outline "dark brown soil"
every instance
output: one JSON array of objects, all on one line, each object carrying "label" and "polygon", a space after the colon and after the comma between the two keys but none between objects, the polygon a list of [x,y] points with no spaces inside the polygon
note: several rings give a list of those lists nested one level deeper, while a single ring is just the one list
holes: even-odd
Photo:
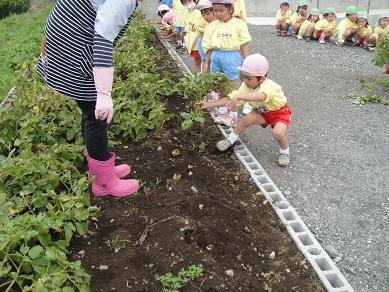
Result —
[{"label": "dark brown soil", "polygon": [[[181,132],[177,117],[164,125],[163,129],[154,131],[142,142],[124,141],[115,151],[121,162],[130,163],[134,172],[130,175],[141,180],[144,185],[137,195],[130,198],[116,199],[112,197],[92,199],[93,204],[101,207],[101,212],[91,222],[88,238],[75,238],[72,244],[72,257],[81,259],[84,267],[92,275],[91,286],[93,291],[162,291],[162,286],[155,276],[171,272],[175,274],[182,268],[186,268],[193,264],[203,264],[205,274],[179,291],[266,291],[268,287],[275,291],[324,291],[318,278],[290,238],[276,214],[244,170],[231,151],[223,154],[218,153],[214,145],[222,136],[208,117],[204,128],[189,132]],[[167,101],[167,109],[176,115],[185,110],[183,100],[173,95]],[[171,151],[178,148],[181,154],[172,158]],[[225,270],[233,269],[234,276],[227,276]],[[276,259],[270,260],[269,256],[274,250]],[[174,175],[181,175],[181,180],[173,180]],[[100,265],[107,265],[108,269],[100,270]],[[116,240],[118,250],[111,244]],[[178,68],[172,68],[176,75]],[[168,58],[168,54],[164,52],[164,58]]]}]

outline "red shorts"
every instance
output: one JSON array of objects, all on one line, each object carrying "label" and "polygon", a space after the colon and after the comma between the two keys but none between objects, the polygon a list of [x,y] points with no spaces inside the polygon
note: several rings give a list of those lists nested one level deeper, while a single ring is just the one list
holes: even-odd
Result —
[{"label": "red shorts", "polygon": [[198,50],[192,50],[190,54],[190,57],[197,59],[201,58],[200,57],[200,55],[198,51]]},{"label": "red shorts", "polygon": [[[322,30],[321,30],[317,32],[316,35],[316,39],[320,39],[321,35],[323,32]],[[327,41],[331,40],[330,39],[330,35],[327,35],[324,39]]]},{"label": "red shorts", "polygon": [[276,111],[271,111],[264,113],[260,113],[262,117],[265,121],[267,123],[263,124],[259,124],[264,128],[265,128],[269,125],[273,127],[276,123],[283,123],[288,126],[290,125],[291,117],[291,109],[287,103],[283,107]]}]

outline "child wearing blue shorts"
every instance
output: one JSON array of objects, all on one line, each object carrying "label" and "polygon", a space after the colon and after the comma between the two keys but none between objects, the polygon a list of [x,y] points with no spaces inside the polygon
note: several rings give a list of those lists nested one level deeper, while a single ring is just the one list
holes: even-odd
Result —
[{"label": "child wearing blue shorts", "polygon": [[[233,87],[236,89],[240,73],[237,68],[241,66],[243,62],[243,58],[246,58],[249,54],[249,44],[251,39],[246,22],[240,19],[234,17],[234,0],[210,0],[214,12],[217,19],[208,25],[204,33],[202,45],[206,53],[204,68],[206,70],[210,69],[211,73],[218,72],[224,73],[230,80]],[[223,107],[215,122],[231,126],[235,125],[237,121],[237,112],[229,112]]]}]

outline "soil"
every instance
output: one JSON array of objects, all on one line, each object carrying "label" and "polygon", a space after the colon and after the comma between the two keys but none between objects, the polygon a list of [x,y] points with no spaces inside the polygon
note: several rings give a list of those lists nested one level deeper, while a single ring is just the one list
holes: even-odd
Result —
[{"label": "soil", "polygon": [[[91,220],[88,237],[75,238],[72,243],[71,252],[74,259],[80,258],[84,267],[92,276],[91,291],[162,291],[162,285],[155,277],[169,272],[176,274],[182,268],[187,268],[193,264],[202,264],[204,269],[203,275],[185,286],[179,291],[272,291],[311,291],[324,291],[319,279],[298,250],[270,205],[256,187],[231,151],[222,154],[217,152],[214,143],[223,138],[208,116],[204,127],[186,133],[181,130],[178,118],[173,118],[160,129],[154,131],[142,142],[124,141],[114,150],[121,163],[130,163],[133,170],[131,176],[141,180],[143,187],[137,194],[129,198],[92,197],[92,203],[102,208],[101,212]],[[167,99],[167,110],[176,116],[186,108],[184,102],[180,97],[172,96]],[[178,68],[173,66],[173,62],[161,44],[155,41],[154,45],[162,51],[161,68],[170,66],[175,78],[179,77]],[[172,156],[173,149],[178,149],[180,153],[176,158]],[[226,270],[233,270],[233,276],[227,276]],[[268,257],[274,251],[274,260]],[[172,178],[181,175],[179,181]]]}]

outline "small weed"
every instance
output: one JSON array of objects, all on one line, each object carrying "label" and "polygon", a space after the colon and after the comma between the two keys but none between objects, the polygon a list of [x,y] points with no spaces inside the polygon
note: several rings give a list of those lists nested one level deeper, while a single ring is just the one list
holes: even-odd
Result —
[{"label": "small weed", "polygon": [[176,276],[171,273],[170,272],[163,275],[157,277],[157,280],[160,281],[163,287],[163,291],[166,292],[171,292],[176,291],[184,286],[189,282],[193,280],[202,276],[203,276],[203,271],[204,271],[203,267],[200,263],[199,265],[192,265],[188,267],[188,269],[183,268],[180,270]]},{"label": "small weed", "polygon": [[116,238],[113,240],[106,240],[105,242],[108,247],[116,253],[118,253],[120,250],[125,248],[127,243],[131,242],[128,240],[120,240],[117,235]]},{"label": "small weed", "polygon": [[360,80],[360,86],[363,92],[361,93],[355,93],[350,95],[351,101],[354,104],[362,105],[368,103],[368,102],[375,103],[380,103],[384,105],[389,105],[389,101],[384,99],[379,95],[375,94],[374,89],[375,91],[376,86],[387,87],[389,86],[389,82],[388,80],[383,78],[383,75],[379,75],[374,81],[370,83],[365,81],[364,79]]}]

